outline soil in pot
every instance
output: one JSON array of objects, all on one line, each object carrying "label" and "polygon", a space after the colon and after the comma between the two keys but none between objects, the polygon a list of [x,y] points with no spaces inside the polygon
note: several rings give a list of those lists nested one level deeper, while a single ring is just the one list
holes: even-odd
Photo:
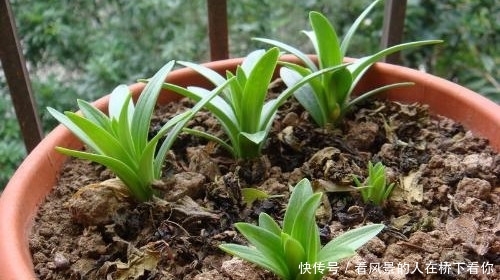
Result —
[{"label": "soil in pot", "polygon": [[[322,239],[325,243],[342,232],[366,223],[385,223],[386,229],[374,239],[361,248],[358,255],[340,263],[316,268],[312,263],[310,273],[317,269],[327,269],[331,279],[498,279],[500,272],[500,156],[488,146],[488,141],[474,136],[459,124],[443,117],[431,117],[426,107],[416,104],[407,105],[385,101],[371,101],[352,111],[340,127],[333,129],[318,129],[299,105],[292,99],[282,107],[274,124],[262,158],[247,162],[237,162],[217,146],[189,135],[182,135],[174,146],[164,170],[165,179],[156,185],[162,199],[140,204],[135,203],[114,179],[82,190],[82,186],[112,179],[113,175],[103,167],[89,162],[73,159],[66,164],[57,185],[41,207],[30,237],[30,246],[37,275],[42,279],[275,279],[272,274],[224,254],[217,246],[222,242],[245,243],[231,224],[239,221],[256,222],[259,213],[263,211],[281,221],[289,194],[289,187],[305,177],[310,179],[318,190],[327,191],[317,217]],[[390,178],[397,185],[385,207],[364,204],[357,192],[331,192],[353,183],[352,176],[366,177],[368,160],[384,162]],[[188,100],[158,108],[150,133],[174,114],[192,105]],[[241,202],[241,190],[245,187],[255,187],[277,197],[256,201],[249,206]],[[218,123],[208,113],[200,113],[189,125],[221,135]],[[271,91],[280,91],[278,85]]]}]

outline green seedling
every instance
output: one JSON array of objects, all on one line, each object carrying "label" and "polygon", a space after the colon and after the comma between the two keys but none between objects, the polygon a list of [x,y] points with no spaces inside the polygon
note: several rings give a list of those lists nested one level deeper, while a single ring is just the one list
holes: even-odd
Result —
[{"label": "green seedling", "polygon": [[[105,114],[88,102],[81,100],[77,101],[81,114],[70,112],[61,113],[52,108],[48,108],[50,114],[77,136],[91,151],[85,151],[73,150],[62,147],[56,147],[57,151],[67,155],[100,163],[110,169],[128,188],[133,196],[140,201],[147,201],[154,195],[152,183],[161,178],[161,170],[167,153],[178,135],[189,119],[226,86],[230,81],[225,82],[208,94],[190,110],[175,116],[166,123],[152,139],[148,140],[148,134],[153,111],[164,80],[176,62],[172,61],[164,66],[151,78],[134,106],[129,88],[125,85],[121,85],[115,88],[110,96],[108,110],[109,116]],[[155,154],[158,143],[166,134],[166,139]]]},{"label": "green seedling", "polygon": [[380,162],[376,163],[374,166],[371,160],[368,164],[368,176],[362,184],[357,177],[353,175],[353,179],[361,194],[362,198],[365,203],[372,203],[379,206],[383,205],[390,195],[394,187],[394,183],[388,184],[385,170],[385,166]]},{"label": "green seedling", "polygon": [[355,250],[377,235],[385,226],[380,224],[372,224],[348,231],[321,247],[319,231],[315,218],[315,213],[321,202],[322,192],[314,193],[310,183],[307,179],[302,179],[293,190],[285,214],[282,227],[267,214],[262,212],[259,216],[258,225],[246,223],[236,223],[235,226],[251,245],[245,246],[237,244],[223,244],[219,246],[223,251],[255,264],[272,272],[283,279],[321,279],[326,270],[321,273],[301,273],[300,267],[304,264],[312,265],[322,263],[325,267],[330,262],[335,262],[354,255]]},{"label": "green seedling", "polygon": [[260,200],[264,200],[274,198],[283,197],[283,195],[271,195],[261,190],[254,188],[242,188],[241,191],[242,200],[247,206],[251,206],[255,201]]},{"label": "green seedling", "polygon": [[[414,83],[404,82],[387,85],[371,90],[351,100],[351,95],[354,89],[370,66],[387,55],[403,50],[420,46],[439,43],[439,40],[428,40],[401,44],[393,46],[357,60],[349,66],[338,71],[328,73],[312,80],[294,93],[295,97],[308,112],[316,123],[321,127],[338,123],[352,106],[382,91],[393,88],[412,85]],[[319,12],[310,12],[309,17],[312,31],[302,31],[308,36],[314,47],[318,61],[318,65],[306,54],[294,47],[279,41],[262,38],[254,38],[256,40],[273,45],[296,56],[302,61],[302,65],[291,63],[282,63],[286,68],[281,73],[281,77],[287,86],[293,86],[303,77],[325,68],[341,65],[352,38],[358,27],[369,13],[381,0],[376,0],[364,10],[362,14],[357,18],[344,37],[341,43],[334,28],[327,18]]]},{"label": "green seedling", "polygon": [[[273,48],[267,51],[259,50],[251,52],[237,68],[235,74],[227,72],[225,77],[202,65],[188,62],[179,62],[181,65],[192,68],[217,86],[227,83],[229,84],[222,94],[214,98],[206,104],[206,108],[219,120],[229,140],[228,142],[217,137],[201,131],[190,129],[184,129],[188,132],[206,138],[219,144],[230,152],[237,159],[248,159],[255,158],[261,155],[261,151],[266,139],[279,106],[283,104],[295,91],[312,79],[326,73],[338,71],[346,67],[345,64],[323,69],[300,78],[277,97],[266,101],[268,87],[273,77],[280,53],[279,48]],[[199,100],[208,94],[208,90],[198,87],[183,88],[175,85],[165,83],[163,87],[195,100]]]}]

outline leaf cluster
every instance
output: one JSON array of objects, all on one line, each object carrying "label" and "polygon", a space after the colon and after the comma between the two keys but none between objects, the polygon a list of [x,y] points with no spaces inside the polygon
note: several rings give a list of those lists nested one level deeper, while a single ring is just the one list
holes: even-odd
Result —
[{"label": "leaf cluster", "polygon": [[[325,74],[312,80],[295,92],[295,96],[319,126],[324,127],[328,124],[337,123],[353,105],[377,93],[391,88],[411,85],[413,83],[396,83],[377,88],[363,94],[351,100],[351,95],[366,71],[376,62],[386,56],[399,51],[424,45],[439,43],[439,40],[427,40],[400,44],[393,46],[357,60],[343,69]],[[287,86],[293,86],[302,77],[325,68],[341,65],[352,38],[359,26],[374,7],[384,0],[376,0],[365,9],[348,30],[341,42],[334,28],[328,19],[322,14],[318,12],[310,12],[309,19],[312,31],[303,31],[313,44],[318,61],[318,65],[307,55],[298,49],[280,41],[262,38],[254,38],[256,40],[276,46],[296,56],[302,61],[302,65],[293,63],[281,63],[287,67],[281,73],[281,77]]]},{"label": "leaf cluster", "polygon": [[[59,147],[55,148],[63,154],[97,162],[107,167],[117,175],[125,184],[136,199],[142,201],[150,199],[153,195],[152,183],[160,178],[164,159],[173,142],[191,117],[205,105],[208,100],[217,94],[222,88],[216,88],[202,100],[189,110],[174,117],[167,122],[152,139],[148,139],[151,117],[164,80],[176,62],[170,61],[164,66],[151,78],[134,106],[131,93],[126,85],[117,86],[110,95],[108,110],[109,116],[105,114],[88,102],[81,100],[77,101],[81,114],[72,112],[61,113],[53,108],[48,108],[49,113],[78,137],[82,142],[86,144],[90,151],[80,151]],[[166,139],[160,146],[157,152],[157,144],[166,134]]]},{"label": "leaf cluster", "polygon": [[311,185],[307,179],[303,179],[294,187],[285,214],[282,227],[267,214],[262,212],[259,216],[258,225],[246,223],[236,223],[235,227],[242,233],[252,246],[246,246],[235,244],[223,244],[219,247],[226,252],[253,263],[274,273],[282,279],[321,279],[322,274],[300,274],[300,265],[308,263],[309,264],[335,262],[355,254],[355,250],[375,236],[383,229],[385,225],[374,224],[348,231],[321,247],[318,227],[315,220],[315,213],[321,202],[322,193],[313,193]]},{"label": "leaf cluster", "polygon": [[370,202],[376,205],[383,205],[390,195],[394,187],[394,183],[389,184],[386,175],[385,166],[381,162],[377,162],[375,165],[370,161],[368,164],[368,176],[362,184],[357,177],[353,175],[353,179],[361,194],[362,198],[365,203],[369,203]]},{"label": "leaf cluster", "polygon": [[[229,139],[229,143],[213,135],[198,130],[184,129],[188,132],[216,142],[226,149],[236,158],[247,159],[259,156],[279,107],[298,89],[312,79],[325,73],[332,72],[345,67],[345,65],[339,65],[306,75],[297,80],[295,84],[291,85],[275,98],[266,100],[269,85],[273,77],[280,53],[278,48],[272,48],[268,50],[258,50],[251,52],[237,68],[235,73],[226,72],[226,77],[202,65],[189,62],[178,62],[184,66],[189,67],[205,77],[217,87],[227,83],[228,85],[219,96],[214,97],[205,106],[219,121]],[[163,87],[195,100],[200,100],[210,93],[207,89],[196,87],[183,88],[166,82]]]}]

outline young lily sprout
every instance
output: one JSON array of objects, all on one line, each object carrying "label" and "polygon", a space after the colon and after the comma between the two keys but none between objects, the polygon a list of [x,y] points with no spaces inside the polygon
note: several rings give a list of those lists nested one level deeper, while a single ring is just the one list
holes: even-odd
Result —
[{"label": "young lily sprout", "polygon": [[[188,132],[216,142],[232,153],[235,158],[242,159],[248,159],[255,158],[261,155],[261,151],[271,127],[273,121],[279,107],[298,89],[312,79],[326,73],[338,71],[348,66],[343,64],[320,70],[300,78],[277,97],[266,101],[268,87],[273,77],[280,53],[279,48],[273,48],[267,51],[259,50],[251,52],[237,68],[235,73],[227,72],[225,77],[202,65],[188,62],[178,62],[184,66],[189,67],[201,74],[217,87],[228,82],[228,86],[221,95],[214,98],[206,104],[206,108],[218,119],[230,141],[223,140],[213,135],[198,130],[184,129]],[[175,85],[165,83],[163,87],[195,100],[199,100],[211,93],[204,88],[194,87],[183,88]]]},{"label": "young lily sprout", "polygon": [[[428,40],[401,44],[393,46],[357,60],[347,67],[335,72],[331,72],[311,80],[305,85],[295,92],[295,97],[308,112],[317,124],[322,127],[339,122],[350,108],[357,103],[370,97],[380,92],[391,88],[412,85],[412,83],[405,82],[392,84],[377,88],[363,94],[356,98],[351,99],[352,92],[367,70],[377,61],[388,55],[399,51],[424,45],[440,43],[440,40]],[[360,15],[349,29],[342,42],[340,42],[336,32],[329,20],[319,12],[310,12],[309,17],[312,31],[303,31],[308,37],[314,46],[318,61],[318,66],[306,54],[294,47],[279,41],[262,38],[254,38],[256,40],[276,46],[296,56],[302,61],[303,65],[282,62],[287,67],[281,73],[281,77],[287,86],[293,86],[303,77],[325,68],[341,65],[350,43],[352,37],[359,26],[374,7],[384,0],[376,0]]]},{"label": "young lily sprout", "polygon": [[[77,101],[81,114],[70,112],[61,113],[49,106],[48,110],[52,116],[74,133],[87,147],[89,151],[72,150],[62,147],[56,147],[57,151],[67,155],[100,163],[110,169],[128,188],[133,196],[140,201],[147,201],[154,195],[152,183],[161,178],[161,171],[167,152],[186,123],[198,111],[212,98],[220,92],[227,83],[223,83],[207,95],[191,109],[170,119],[152,139],[148,140],[149,127],[154,108],[163,83],[176,62],[172,61],[164,66],[151,78],[134,106],[129,88],[125,85],[121,85],[114,89],[110,96],[108,109],[109,116],[105,114],[88,102],[81,100]],[[155,154],[158,142],[166,135],[166,139]]]},{"label": "young lily sprout", "polygon": [[320,205],[322,192],[314,193],[310,183],[307,179],[302,179],[293,190],[285,214],[282,227],[266,213],[260,213],[258,225],[247,223],[236,223],[235,226],[251,245],[245,246],[237,244],[223,244],[218,247],[228,253],[255,264],[274,273],[282,279],[292,280],[297,279],[303,279],[320,280],[326,271],[314,273],[301,273],[300,269],[301,265],[308,265],[322,264],[325,268],[330,262],[335,262],[355,255],[355,250],[377,235],[385,226],[381,224],[372,224],[348,231],[327,243],[325,246],[321,246],[319,231],[315,218],[316,210]]},{"label": "young lily sprout", "polygon": [[380,162],[377,162],[374,166],[371,160],[368,164],[368,176],[362,184],[357,177],[353,175],[353,180],[360,191],[362,198],[365,203],[372,203],[379,206],[383,205],[390,195],[394,187],[394,183],[388,184],[385,170],[385,166]]}]

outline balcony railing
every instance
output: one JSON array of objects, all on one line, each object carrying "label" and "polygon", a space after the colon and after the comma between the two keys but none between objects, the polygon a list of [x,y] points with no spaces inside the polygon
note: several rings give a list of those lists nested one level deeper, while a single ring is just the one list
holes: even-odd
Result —
[{"label": "balcony railing", "polygon": [[[16,31],[16,27],[9,0],[0,0],[0,38],[2,38],[0,45],[0,56],[5,75],[16,114],[21,130],[27,152],[29,152],[40,142],[43,137],[39,116],[37,112],[30,81],[23,54]],[[227,0],[207,0],[208,14],[208,33],[210,45],[210,56],[212,61],[228,58],[229,52],[227,17]],[[385,5],[383,30],[383,34],[381,44],[383,48],[400,43],[402,39],[406,7],[406,0],[386,0]],[[386,62],[399,64],[399,56],[396,54],[386,58]]]}]

